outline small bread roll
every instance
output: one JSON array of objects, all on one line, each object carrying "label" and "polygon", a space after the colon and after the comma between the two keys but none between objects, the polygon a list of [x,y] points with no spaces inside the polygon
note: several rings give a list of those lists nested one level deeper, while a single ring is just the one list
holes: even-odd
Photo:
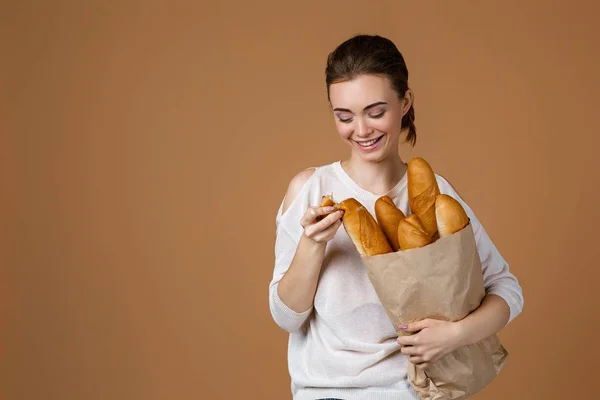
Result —
[{"label": "small bread roll", "polygon": [[437,230],[437,225],[435,213],[435,203],[436,197],[440,192],[434,172],[428,163],[422,158],[417,157],[410,160],[408,164],[407,177],[408,194],[411,211],[418,216],[430,237],[434,237]]},{"label": "small bread roll", "polygon": [[[339,204],[335,202],[335,201],[332,194],[328,195],[323,195],[320,207],[324,207],[333,206],[335,210],[331,212],[333,212],[339,209]],[[318,222],[331,213],[316,217],[316,219]]]},{"label": "small bread roll", "polygon": [[429,235],[419,218],[416,214],[412,214],[398,222],[398,239],[401,250],[406,250],[414,248],[422,247],[431,243],[432,243],[432,239]]},{"label": "small bread roll", "polygon": [[400,249],[398,238],[398,225],[400,221],[406,217],[400,209],[398,209],[390,197],[386,195],[379,198],[377,200],[374,207],[377,221],[387,238],[393,250],[396,251]]},{"label": "small bread roll", "polygon": [[467,226],[469,222],[469,218],[461,204],[457,200],[450,196],[445,194],[439,194],[436,198],[435,208],[438,231],[441,238],[460,231]]},{"label": "small bread roll", "polygon": [[333,206],[337,208],[336,206],[338,206],[334,199],[332,194],[328,195],[323,195],[322,198],[321,207]]},{"label": "small bread roll", "polygon": [[344,228],[361,256],[370,256],[392,252],[392,249],[385,235],[370,212],[359,202],[353,198],[349,198],[339,203],[339,209],[344,210],[342,221]]}]

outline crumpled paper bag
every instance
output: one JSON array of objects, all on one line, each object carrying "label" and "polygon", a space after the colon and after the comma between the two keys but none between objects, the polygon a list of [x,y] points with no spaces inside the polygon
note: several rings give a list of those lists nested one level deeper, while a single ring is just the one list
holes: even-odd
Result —
[{"label": "crumpled paper bag", "polygon": [[[480,305],[485,295],[482,270],[471,223],[463,229],[424,247],[373,256],[361,256],[371,282],[387,314],[400,336],[414,333],[399,330],[398,326],[427,318],[455,321],[463,319]],[[477,343],[459,348],[440,359],[424,370],[408,362],[408,380],[421,400],[453,400],[466,399],[481,390],[496,377],[505,363],[508,353],[495,334]]]}]

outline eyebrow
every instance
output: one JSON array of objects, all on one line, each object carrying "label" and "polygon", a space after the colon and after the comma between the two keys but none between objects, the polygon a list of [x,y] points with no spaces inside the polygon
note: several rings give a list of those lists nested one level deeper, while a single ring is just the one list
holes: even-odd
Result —
[{"label": "eyebrow", "polygon": [[[386,102],[381,102],[381,101],[369,105],[364,108],[363,111],[365,111],[371,108],[375,107],[379,105],[385,105],[388,103]],[[332,111],[350,112],[351,112],[351,110],[343,108],[336,108]]]}]

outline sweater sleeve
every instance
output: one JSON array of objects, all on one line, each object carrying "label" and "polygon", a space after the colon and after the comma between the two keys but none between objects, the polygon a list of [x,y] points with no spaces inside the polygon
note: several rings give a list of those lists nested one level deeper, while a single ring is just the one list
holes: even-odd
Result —
[{"label": "sweater sleeve", "polygon": [[472,210],[468,205],[446,179],[438,176],[438,180],[441,192],[450,195],[460,202],[471,220],[477,247],[481,262],[486,294],[494,294],[499,296],[505,300],[510,309],[510,316],[507,324],[511,322],[515,317],[521,313],[524,303],[524,299],[522,289],[517,279],[511,271],[508,264],[497,249],[486,232],[484,228]]},{"label": "sweater sleeve", "polygon": [[306,321],[313,310],[313,306],[303,312],[299,313],[289,308],[280,298],[278,292],[279,283],[282,278],[288,269],[295,254],[298,242],[294,240],[286,227],[281,220],[281,205],[277,214],[276,224],[275,255],[275,262],[273,276],[269,286],[269,303],[271,315],[278,326],[290,333],[297,331]]}]

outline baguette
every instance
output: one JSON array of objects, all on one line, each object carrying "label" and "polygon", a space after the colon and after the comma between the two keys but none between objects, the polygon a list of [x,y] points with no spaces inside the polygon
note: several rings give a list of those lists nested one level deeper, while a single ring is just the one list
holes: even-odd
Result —
[{"label": "baguette", "polygon": [[[335,210],[331,212],[333,212],[339,209],[339,204],[333,199],[333,195],[323,195],[320,207],[324,207],[333,206]],[[328,215],[331,213],[326,214],[316,217],[316,221],[320,221]]]},{"label": "baguette", "polygon": [[392,249],[384,233],[370,212],[359,202],[353,198],[348,198],[339,203],[339,209],[344,210],[344,214],[342,217],[342,221],[344,228],[357,250],[361,256],[370,256],[392,252]]},{"label": "baguette", "polygon": [[415,214],[411,214],[399,222],[397,235],[401,250],[406,250],[425,246],[433,242],[432,240],[418,216]]},{"label": "baguette", "polygon": [[435,203],[436,197],[440,192],[435,175],[429,164],[423,158],[415,157],[409,161],[407,172],[409,204],[412,212],[418,216],[430,238],[434,238],[437,231],[437,226],[435,208]]},{"label": "baguette", "polygon": [[323,195],[322,198],[321,207],[334,206],[334,208],[337,204],[333,198],[333,196],[331,195]]},{"label": "baguette", "polygon": [[445,194],[439,194],[436,198],[435,207],[436,217],[439,236],[444,237],[455,233],[461,230],[467,226],[469,222],[469,218],[461,204],[457,200],[450,196]]},{"label": "baguette", "polygon": [[393,251],[396,251],[400,249],[398,238],[398,225],[400,221],[405,218],[404,213],[399,209],[395,205],[391,198],[388,195],[378,198],[374,206],[377,222],[383,231],[391,246]]}]

